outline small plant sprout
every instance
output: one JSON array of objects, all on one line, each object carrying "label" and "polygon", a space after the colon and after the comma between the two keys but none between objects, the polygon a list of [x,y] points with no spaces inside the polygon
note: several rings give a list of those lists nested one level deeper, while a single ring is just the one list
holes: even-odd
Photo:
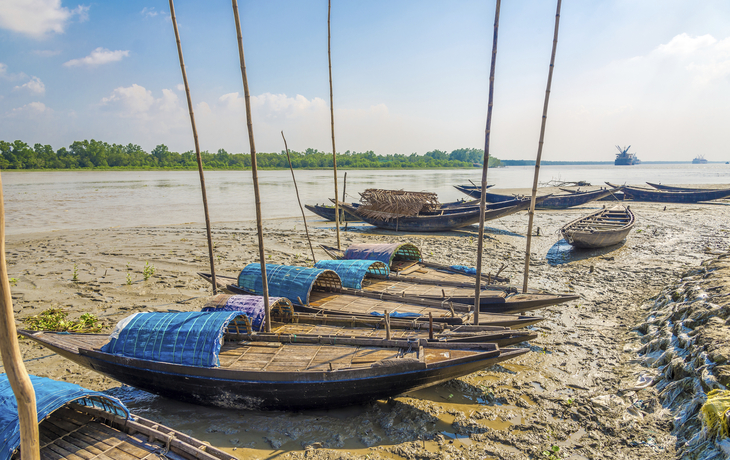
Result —
[{"label": "small plant sprout", "polygon": [[9,282],[11,286],[17,286],[18,279],[16,278],[9,278]]},{"label": "small plant sprout", "polygon": [[146,260],[145,266],[143,269],[143,276],[145,281],[146,281],[155,273],[155,269],[154,265],[150,265]]},{"label": "small plant sprout", "polygon": [[132,283],[131,273],[127,273],[126,278],[126,283],[127,285],[131,285]]},{"label": "small plant sprout", "polygon": [[560,460],[559,452],[561,448],[557,445],[552,445],[550,449],[551,450],[544,450],[541,454],[550,460]]},{"label": "small plant sprout", "polygon": [[72,278],[73,281],[78,281],[78,272],[77,265],[74,263],[73,267]]}]

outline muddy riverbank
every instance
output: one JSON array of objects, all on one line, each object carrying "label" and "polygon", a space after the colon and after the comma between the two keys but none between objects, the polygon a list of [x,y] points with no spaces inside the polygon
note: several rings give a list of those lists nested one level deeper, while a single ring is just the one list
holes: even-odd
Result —
[{"label": "muddy riverbank", "polygon": [[[596,205],[571,210],[538,212],[535,223],[541,234],[533,239],[530,286],[580,294],[581,300],[541,310],[546,320],[534,327],[540,336],[529,344],[533,352],[521,358],[414,394],[350,408],[290,413],[238,412],[197,407],[168,400],[135,390],[69,362],[24,339],[21,345],[28,369],[35,374],[73,382],[97,390],[109,389],[137,412],[208,441],[243,458],[385,458],[389,459],[456,458],[548,458],[543,451],[562,459],[607,458],[641,459],[675,457],[679,447],[671,411],[662,406],[661,387],[653,387],[637,392],[625,391],[653,369],[639,352],[643,345],[636,328],[647,321],[647,303],[687,272],[727,249],[730,235],[730,204],[673,205],[632,203],[638,224],[623,246],[603,250],[577,251],[560,242],[559,227],[571,220],[594,209]],[[52,307],[67,307],[71,317],[93,312],[109,326],[135,311],[191,310],[200,308],[211,291],[195,272],[208,270],[204,232],[198,224],[167,227],[114,228],[10,236],[7,247],[16,318],[22,319]],[[426,260],[475,265],[476,227],[446,234],[406,235],[375,231],[372,227],[350,224],[342,234],[343,246],[353,242],[407,241],[419,245]],[[488,223],[485,246],[485,270],[495,272],[502,266],[515,284],[521,284],[527,216],[523,213]],[[214,226],[215,255],[219,274],[236,274],[244,265],[258,259],[255,229],[250,223],[219,223]],[[267,221],[266,226],[267,257],[273,263],[306,264],[311,257],[300,221]],[[315,243],[334,244],[334,233],[328,224],[314,221],[309,228]],[[143,272],[146,262],[154,267],[154,274],[145,282]],[[321,250],[315,250],[318,258],[326,257]]]}]

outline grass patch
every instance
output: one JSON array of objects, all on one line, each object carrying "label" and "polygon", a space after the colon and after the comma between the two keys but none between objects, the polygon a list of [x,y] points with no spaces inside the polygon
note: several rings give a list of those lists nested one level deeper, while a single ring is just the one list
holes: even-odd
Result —
[{"label": "grass patch", "polygon": [[23,322],[28,329],[39,331],[70,332],[100,332],[103,325],[101,324],[96,316],[90,313],[85,313],[77,320],[67,320],[68,312],[61,308],[50,308],[37,315],[23,319]]}]

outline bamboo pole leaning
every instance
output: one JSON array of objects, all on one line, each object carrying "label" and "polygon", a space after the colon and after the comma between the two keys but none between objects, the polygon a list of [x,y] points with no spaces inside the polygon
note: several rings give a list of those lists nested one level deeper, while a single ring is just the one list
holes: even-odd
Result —
[{"label": "bamboo pole leaning", "polygon": [[170,13],[175,35],[180,65],[185,89],[187,102],[193,134],[200,181],[203,201],[209,257],[212,280],[213,294],[217,293],[217,285],[215,269],[210,220],[202,160],[199,143],[190,91],[185,68],[179,32],[174,7],[173,0],[169,0]]},{"label": "bamboo pole leaning", "polygon": [[479,324],[480,298],[483,249],[486,203],[486,196],[490,141],[494,86],[498,37],[499,20],[501,1],[496,0],[493,39],[490,73],[487,118],[485,132],[485,142],[481,186],[480,211],[480,216],[478,238],[475,297],[474,312],[474,324]]},{"label": "bamboo pole leaning", "polygon": [[316,264],[316,260],[310,236],[308,232],[308,228],[305,214],[303,206],[302,206],[295,177],[287,143],[283,131],[281,131],[282,136],[285,146],[286,153],[294,185],[298,203],[302,214],[305,230],[310,249],[312,256],[313,263]]},{"label": "bamboo pole leaning", "polygon": [[12,389],[17,401],[21,443],[21,460],[40,460],[40,451],[38,421],[35,392],[32,383],[25,367],[19,347],[13,311],[12,300],[6,262],[5,239],[5,224],[4,199],[2,189],[2,181],[0,176],[0,310],[0,355]]},{"label": "bamboo pole leaning", "polygon": [[334,181],[335,211],[335,220],[336,232],[337,248],[341,250],[340,231],[340,226],[338,198],[338,186],[337,171],[336,154],[335,139],[334,122],[333,99],[332,69],[331,58],[331,0],[328,0],[328,53],[329,75],[330,104],[331,120],[331,130],[333,159]]},{"label": "bamboo pole leaning", "polygon": [[252,122],[250,97],[244,55],[242,35],[237,0],[232,0],[232,4],[237,34],[239,56],[242,78],[244,92],[248,134],[250,147],[252,173],[255,198],[255,203],[259,251],[262,280],[262,292],[264,300],[265,316],[265,332],[271,332],[271,324],[267,277],[263,236],[263,229],[257,167],[255,143]]},{"label": "bamboo pole leaning", "polygon": [[535,205],[541,159],[547,115],[548,106],[555,59],[558,39],[560,13],[561,7],[561,0],[558,0],[555,18],[554,35],[551,58],[550,63],[542,117],[540,134],[535,169],[529,214],[526,242],[525,263],[523,285],[523,293],[527,293],[530,264],[530,253],[533,223],[534,219]]}]

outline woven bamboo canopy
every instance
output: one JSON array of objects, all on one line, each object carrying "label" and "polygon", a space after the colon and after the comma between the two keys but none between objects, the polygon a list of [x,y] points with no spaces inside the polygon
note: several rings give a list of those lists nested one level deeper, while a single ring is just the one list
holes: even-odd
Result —
[{"label": "woven bamboo canopy", "polygon": [[429,192],[417,192],[398,190],[368,189],[360,193],[362,205],[358,208],[368,217],[386,221],[402,217],[411,216],[415,216],[422,212],[434,211],[441,206],[438,200],[437,194]]}]

